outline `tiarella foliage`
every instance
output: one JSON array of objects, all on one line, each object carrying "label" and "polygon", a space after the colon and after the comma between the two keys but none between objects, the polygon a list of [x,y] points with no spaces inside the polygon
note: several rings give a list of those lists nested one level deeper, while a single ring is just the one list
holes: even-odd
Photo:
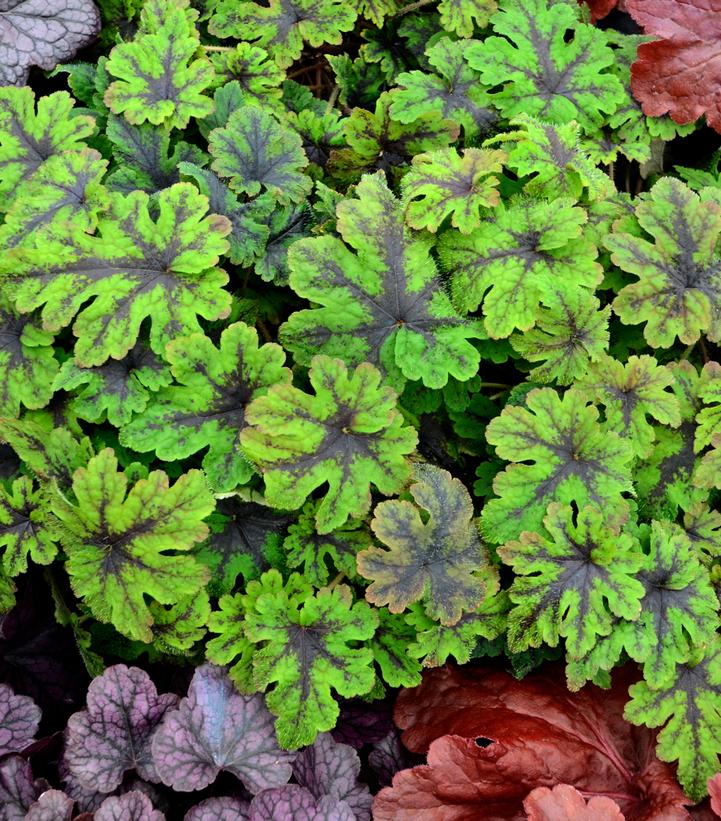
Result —
[{"label": "tiarella foliage", "polygon": [[[133,818],[368,819],[372,798],[359,773],[381,788],[376,818],[446,818],[456,811],[505,818],[686,819],[720,769],[721,403],[721,194],[717,0],[627,0],[602,24],[614,1],[488,0],[268,0],[0,0],[0,756],[0,803],[9,818]],[[429,756],[424,766],[403,750],[387,709],[398,688],[421,687],[400,697],[395,717],[409,750]],[[454,666],[492,658],[483,675]]]}]

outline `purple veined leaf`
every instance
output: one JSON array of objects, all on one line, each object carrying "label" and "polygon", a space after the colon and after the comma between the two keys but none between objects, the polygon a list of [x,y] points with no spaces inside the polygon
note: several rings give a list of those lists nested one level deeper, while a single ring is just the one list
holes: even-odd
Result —
[{"label": "purple veined leaf", "polygon": [[[75,821],[91,821],[95,812],[109,796],[107,793],[87,789],[82,786],[67,769],[65,762],[61,759],[58,766],[58,770],[63,786],[65,794],[74,800],[76,812],[82,813],[73,820]],[[136,777],[124,777],[121,789],[122,794],[133,791],[142,792],[153,802],[158,803],[162,800],[160,788]]]},{"label": "purple veined leaf", "polygon": [[15,695],[12,689],[4,684],[0,684],[0,755],[15,752],[19,752],[33,742],[41,717],[41,711],[30,697],[19,695]]},{"label": "purple veined leaf", "polygon": [[25,821],[72,821],[74,800],[61,790],[49,789],[42,793],[38,798],[29,808],[25,817]]},{"label": "purple veined leaf", "polygon": [[0,759],[0,821],[23,821],[29,808],[35,800],[40,790],[34,781],[32,772],[29,762],[17,755],[10,755]]},{"label": "purple veined leaf", "polygon": [[248,821],[250,809],[248,803],[240,799],[232,797],[216,797],[207,799],[189,810],[184,817],[184,821]]},{"label": "purple veined leaf", "polygon": [[69,771],[83,788],[110,792],[119,786],[126,771],[134,769],[144,779],[154,782],[159,780],[150,753],[150,742],[152,734],[168,709],[176,706],[178,699],[174,694],[159,695],[147,673],[140,669],[118,664],[109,668],[91,683],[88,691],[87,710],[76,713],[69,719],[66,734],[65,762]]},{"label": "purple veined leaf", "polygon": [[359,700],[349,700],[342,703],[339,717],[335,727],[332,731],[332,735],[335,740],[341,743],[348,744],[358,751],[366,744],[373,744],[382,740],[393,728],[391,705],[385,701],[367,703]]},{"label": "purple veined leaf", "polygon": [[137,791],[132,791],[119,796],[112,796],[104,800],[94,815],[94,821],[165,821],[165,814],[153,808],[152,802],[144,793]]},{"label": "purple veined leaf", "polygon": [[356,821],[370,821],[371,816],[370,811],[372,800],[368,787],[358,781],[361,763],[357,753],[351,746],[336,742],[329,733],[323,733],[318,735],[313,744],[300,751],[293,765],[293,774],[298,783],[309,790],[317,800],[326,796],[346,802],[355,814]]},{"label": "purple veined leaf", "polygon": [[393,777],[400,770],[412,767],[416,763],[401,743],[398,731],[394,727],[386,737],[377,742],[368,756],[368,762],[370,766],[376,773],[382,786],[387,786],[391,785]]},{"label": "purple veined leaf", "polygon": [[87,789],[81,785],[68,769],[63,757],[58,761],[58,772],[64,788],[65,793],[73,799],[77,810],[84,814],[89,814],[92,818],[92,813],[96,810],[107,796],[107,793],[102,793],[92,789]]},{"label": "purple veined leaf", "polygon": [[57,64],[72,57],[82,47],[88,44],[100,31],[101,24],[99,11],[91,0],[0,0],[0,85],[23,85],[27,78],[30,67],[35,66],[48,70]]},{"label": "purple veined leaf", "polygon": [[186,698],[182,699],[177,710],[168,713],[152,740],[152,755],[162,782],[181,792],[201,789],[211,784],[222,770],[228,771],[240,779],[251,794],[284,784],[289,780],[294,753],[281,750],[277,743],[272,717],[261,695],[244,696],[237,693],[224,668],[206,664],[196,670]]},{"label": "purple veined leaf", "polygon": [[250,804],[249,821],[355,821],[356,815],[347,803],[331,797],[315,798],[309,790],[298,785],[289,784],[282,787],[265,790],[257,795]]}]

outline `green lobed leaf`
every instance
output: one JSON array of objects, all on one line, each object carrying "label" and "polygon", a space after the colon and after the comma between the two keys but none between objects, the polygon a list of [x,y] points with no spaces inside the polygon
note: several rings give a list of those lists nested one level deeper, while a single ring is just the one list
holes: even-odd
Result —
[{"label": "green lobed leaf", "polygon": [[103,25],[100,35],[103,44],[117,42],[122,39],[124,34],[134,29],[135,19],[140,13],[143,5],[143,0],[100,0],[99,5],[103,21]]},{"label": "green lobed leaf", "polygon": [[[451,626],[459,621],[464,612],[473,611],[497,591],[499,585],[498,574],[490,563],[487,551],[479,536],[471,498],[463,484],[446,471],[431,465],[420,465],[415,470],[416,481],[409,489],[415,504],[402,500],[382,501],[375,509],[371,529],[386,548],[370,547],[358,554],[358,572],[373,582],[365,591],[366,599],[376,605],[387,605],[391,613],[400,613],[413,603],[422,601],[429,616],[446,626]],[[427,519],[421,515],[419,508],[426,512]]]},{"label": "green lobed leaf", "polygon": [[231,297],[222,287],[227,281],[226,273],[215,267],[220,255],[227,249],[228,219],[217,215],[206,216],[207,200],[189,183],[179,183],[159,193],[152,214],[148,195],[138,190],[127,196],[111,194],[111,212],[99,220],[98,235],[73,234],[70,238],[61,231],[44,241],[41,254],[19,246],[0,257],[0,276],[12,276],[8,289],[21,312],[26,313],[42,306],[43,329],[54,332],[69,325],[78,313],[72,330],[78,338],[74,348],[77,364],[87,367],[103,364],[110,356],[121,360],[136,343],[143,319],[151,318],[150,345],[161,356],[168,341],[178,334],[199,332],[198,315],[211,320],[228,315]]},{"label": "green lobed leaf", "polygon": [[482,531],[490,541],[499,543],[518,538],[523,531],[539,531],[549,502],[587,504],[619,510],[624,504],[622,493],[632,491],[630,464],[634,456],[630,445],[617,434],[603,429],[598,420],[598,411],[575,391],[567,392],[561,399],[553,388],[533,389],[526,397],[525,406],[508,404],[486,429],[486,438],[500,457],[513,462],[494,478],[493,489],[497,497],[487,501],[482,514]]},{"label": "green lobed leaf", "polygon": [[108,165],[94,149],[83,149],[49,157],[32,175],[21,184],[17,196],[5,215],[5,223],[0,226],[0,246],[10,248],[22,245],[42,249],[45,239],[60,231],[78,233],[94,231],[97,227],[99,215],[109,207],[109,198],[102,180]]},{"label": "green lobed leaf", "polygon": [[638,576],[646,590],[641,606],[641,618],[628,631],[624,646],[631,657],[643,663],[644,678],[652,686],[659,686],[672,675],[676,664],[683,661],[688,653],[712,644],[719,625],[718,600],[707,573],[692,550],[688,537],[680,527],[671,522],[653,521],[651,527],[646,567]]},{"label": "green lobed leaf", "polygon": [[342,33],[352,29],[358,14],[352,4],[338,0],[270,0],[266,6],[253,2],[239,2],[235,0],[219,0],[209,24],[210,33],[222,38],[233,37],[265,48],[280,68],[285,68],[299,58],[305,43],[315,48],[327,43],[339,45],[342,41]]},{"label": "green lobed leaf", "polygon": [[718,600],[705,569],[691,548],[689,538],[678,525],[667,521],[652,521],[644,564],[636,576],[644,589],[639,618],[632,622],[621,620],[615,624],[609,635],[599,640],[597,647],[577,665],[573,664],[568,672],[570,683],[578,686],[601,670],[608,671],[615,666],[623,652],[643,665],[644,680],[652,687],[663,687],[673,676],[676,665],[683,662],[691,652],[713,644],[719,623]]},{"label": "green lobed leaf", "polygon": [[72,359],[65,360],[52,384],[54,390],[77,391],[70,403],[70,408],[80,418],[97,424],[106,418],[113,426],[120,427],[129,423],[133,415],[144,410],[152,393],[169,384],[172,380],[169,372],[163,361],[142,342],[138,342],[122,360],[108,360],[104,365],[88,368],[79,367]]},{"label": "green lobed leaf", "polygon": [[240,203],[238,198],[214,172],[186,162],[177,164],[180,174],[193,180],[202,194],[208,198],[210,213],[223,215],[229,220],[231,231],[227,238],[229,243],[228,255],[232,263],[246,267],[250,266],[256,260],[261,264],[270,234],[270,229],[266,223],[274,205],[271,195],[263,195],[247,203]]},{"label": "green lobed leaf", "polygon": [[47,496],[42,487],[36,489],[30,477],[20,477],[6,490],[0,482],[0,546],[4,547],[2,558],[3,571],[11,578],[27,571],[29,557],[36,564],[46,565],[51,563],[57,554],[57,544],[59,537],[57,522],[50,507],[47,503]]},{"label": "green lobed leaf", "polygon": [[465,134],[470,138],[486,132],[494,122],[496,118],[490,109],[490,97],[479,81],[479,76],[468,64],[466,58],[472,43],[465,41],[454,41],[445,36],[428,47],[426,53],[428,62],[436,72],[414,71],[401,73],[396,79],[397,87],[391,91],[392,102],[390,112],[392,118],[406,124],[432,112],[463,127]]},{"label": "green lobed leaf", "polygon": [[613,616],[631,620],[639,618],[644,587],[635,577],[644,564],[644,556],[636,539],[619,530],[623,522],[593,506],[585,506],[576,513],[570,505],[551,503],[542,524],[548,536],[538,532],[524,531],[518,541],[510,541],[498,549],[499,557],[514,570],[515,577],[508,594],[514,605],[508,616],[508,638],[510,649],[517,652],[546,643],[555,647],[562,636],[565,640],[567,653],[573,658],[582,657],[592,649],[598,637],[611,633]]},{"label": "green lobed leaf", "polygon": [[164,124],[170,127],[185,128],[192,117],[202,118],[213,110],[212,100],[204,93],[210,86],[214,77],[214,70],[208,59],[195,57],[200,41],[195,23],[199,13],[191,8],[189,0],[145,0],[141,14],[139,31],[133,41],[121,43],[114,48],[106,65],[107,72],[116,79],[110,84],[104,96],[105,103],[115,114],[123,114],[130,123],[137,125],[148,121],[156,125]]},{"label": "green lobed leaf", "polygon": [[315,179],[323,178],[325,168],[333,148],[344,145],[343,128],[344,119],[339,111],[334,110],[318,112],[310,108],[297,112],[289,111],[285,113],[284,120],[301,138],[304,152],[309,161],[308,174]]},{"label": "green lobed leaf", "polygon": [[105,182],[110,189],[128,194],[135,190],[140,190],[152,195],[180,181],[179,172],[181,165],[189,162],[203,164],[207,161],[207,155],[198,147],[181,140],[171,145],[170,131],[165,126],[155,126],[150,123],[131,125],[125,118],[109,115],[105,133],[113,146],[115,165]]},{"label": "green lobed leaf", "polygon": [[206,642],[206,658],[212,663],[229,666],[229,676],[238,690],[245,695],[250,695],[257,691],[253,678],[252,662],[254,657],[255,647],[245,635],[245,618],[247,609],[252,609],[255,598],[261,593],[264,587],[257,585],[251,588],[247,586],[244,594],[222,595],[218,601],[219,609],[211,612],[207,624],[209,632],[220,634]]},{"label": "green lobed leaf", "polygon": [[168,461],[183,459],[207,447],[202,466],[211,485],[216,491],[225,492],[247,482],[252,474],[252,468],[240,451],[239,434],[246,423],[245,414],[248,404],[272,385],[289,383],[291,374],[284,366],[285,354],[276,344],[259,345],[257,332],[243,323],[233,323],[222,332],[218,349],[206,335],[199,334],[177,338],[168,344],[165,355],[177,384],[162,388],[154,394],[147,406],[121,429],[120,443],[142,453],[153,449],[159,458]]},{"label": "green lobed leaf", "polygon": [[289,277],[289,249],[297,240],[307,237],[311,234],[311,216],[306,203],[276,207],[264,220],[268,229],[268,239],[262,255],[255,261],[254,272],[266,282],[272,281],[279,285],[287,285]]},{"label": "green lobed leaf", "polygon": [[56,514],[63,524],[62,544],[67,556],[66,566],[73,590],[88,606],[98,621],[112,624],[121,634],[140,641],[151,641],[153,620],[146,597],[163,604],[173,604],[198,593],[208,579],[208,571],[185,552],[207,535],[208,530],[203,520],[214,509],[214,501],[201,471],[193,470],[181,476],[171,487],[165,472],[155,470],[128,490],[128,476],[118,470],[117,458],[111,448],[106,448],[73,475],[74,502],[58,500]]},{"label": "green lobed leaf", "polygon": [[358,13],[366,19],[371,21],[379,28],[383,27],[384,18],[394,15],[398,10],[398,0],[354,0]]},{"label": "green lobed leaf", "polygon": [[490,18],[495,36],[471,44],[466,52],[469,65],[480,73],[481,82],[487,87],[501,87],[490,96],[491,103],[508,119],[524,113],[558,124],[565,124],[575,119],[586,131],[597,127],[625,100],[623,86],[616,76],[608,70],[614,61],[614,52],[608,47],[605,35],[599,28],[579,21],[577,7],[570,3],[541,0],[500,0],[498,12]]},{"label": "green lobed leaf", "polygon": [[401,387],[404,379],[421,379],[427,387],[442,388],[450,375],[465,381],[476,374],[480,355],[468,340],[481,334],[473,322],[466,321],[456,312],[438,279],[427,236],[413,234],[403,223],[403,206],[388,189],[383,173],[370,176],[365,176],[356,189],[356,198],[343,201],[337,206],[338,230],[345,242],[329,235],[299,241],[289,250],[290,284],[295,292],[322,307],[296,312],[280,329],[280,340],[305,365],[316,352],[343,358],[350,366],[366,361],[382,368],[392,385]]},{"label": "green lobed leaf", "polygon": [[285,73],[268,54],[266,50],[242,41],[228,51],[211,53],[210,58],[218,75],[226,87],[228,82],[234,83],[233,90],[239,90],[238,99],[241,105],[253,103],[272,107],[280,103],[282,95],[281,85],[285,78]]},{"label": "green lobed leaf", "polygon": [[0,87],[0,211],[5,211],[13,201],[20,183],[31,178],[50,158],[87,148],[85,142],[95,131],[95,120],[90,116],[86,116],[74,109],[75,102],[67,92],[61,91],[36,99],[31,89],[26,86],[21,88],[9,87]]},{"label": "green lobed leaf", "polygon": [[712,189],[703,189],[699,196],[679,180],[665,176],[656,182],[651,191],[641,196],[635,210],[638,226],[655,241],[650,241],[635,233],[616,231],[606,238],[605,243],[614,264],[637,277],[638,281],[624,287],[613,302],[613,309],[625,324],[645,323],[644,336],[651,347],[664,348],[671,346],[677,337],[685,344],[695,343],[703,333],[714,342],[721,339],[720,301],[721,291],[720,257],[716,248],[721,230],[721,205],[717,200]]},{"label": "green lobed leaf", "polygon": [[403,616],[393,614],[384,608],[376,610],[379,620],[378,626],[370,643],[374,659],[381,673],[382,681],[390,687],[415,687],[421,683],[421,664],[409,654],[409,646],[416,634],[412,626],[407,623]]},{"label": "green lobed leaf", "polygon": [[43,330],[32,316],[18,314],[0,295],[0,416],[19,417],[21,406],[32,409],[46,407],[53,395],[53,382],[59,366],[53,354],[53,335]]},{"label": "green lobed leaf", "polygon": [[241,433],[242,449],[264,476],[268,504],[287,509],[300,507],[313,490],[328,483],[316,515],[317,531],[322,534],[330,533],[352,517],[363,518],[370,508],[370,485],[375,485],[382,494],[391,495],[401,490],[410,472],[405,456],[414,450],[417,439],[415,431],[403,425],[401,415],[396,409],[396,394],[386,386],[381,387],[381,373],[367,362],[350,372],[340,360],[318,355],[312,362],[309,377],[314,394],[308,394],[289,384],[274,385],[266,395],[255,399],[246,409],[247,426]]},{"label": "green lobed leaf", "polygon": [[406,50],[397,47],[398,36],[400,32],[400,24],[407,15],[393,15],[397,19],[382,28],[366,28],[361,31],[361,37],[364,42],[359,49],[359,58],[366,64],[376,64],[387,84],[392,84],[399,73],[409,68],[412,59]]},{"label": "green lobed leaf", "polygon": [[487,145],[508,142],[514,143],[508,150],[508,159],[506,165],[525,181],[524,190],[533,196],[554,199],[560,196],[569,196],[579,201],[584,198],[593,202],[605,199],[614,191],[613,183],[605,173],[597,167],[579,143],[579,129],[575,121],[559,125],[543,122],[522,113],[511,120],[511,124],[521,126],[521,129],[489,139]]},{"label": "green lobed leaf", "polygon": [[696,428],[695,418],[703,403],[699,396],[700,376],[695,367],[685,358],[667,365],[674,378],[672,386],[680,410],[681,424],[677,429],[656,428],[656,439],[652,454],[635,468],[635,479],[640,507],[648,517],[663,518],[676,518],[679,506],[689,507],[697,500],[699,491],[692,487],[691,481],[696,463],[694,444]]},{"label": "green lobed leaf", "polygon": [[691,543],[694,554],[706,566],[710,565],[712,560],[721,558],[721,513],[712,509],[702,501],[695,501],[684,510],[683,521],[683,529]]},{"label": "green lobed leaf", "polygon": [[254,197],[264,189],[277,201],[283,203],[298,202],[304,199],[312,187],[312,180],[302,172],[308,161],[302,147],[300,135],[283,125],[266,109],[256,106],[244,106],[232,112],[225,127],[211,131],[209,137],[209,151],[214,158],[211,167],[221,178],[230,178],[229,187],[239,193],[246,193]]},{"label": "green lobed leaf", "polygon": [[373,655],[369,647],[356,647],[357,642],[372,638],[378,622],[377,614],[364,602],[352,603],[351,590],[345,585],[322,589],[314,594],[311,587],[296,573],[285,584],[277,570],[270,570],[257,581],[250,582],[245,596],[225,597],[220,600],[221,613],[210,616],[210,631],[222,634],[208,644],[209,659],[217,658],[214,648],[231,645],[236,636],[242,653],[248,643],[252,648],[252,684],[258,690],[266,693],[266,703],[276,717],[276,729],[281,746],[289,749],[312,743],[318,733],[332,729],[340,711],[331,691],[346,697],[363,694],[372,688],[375,675],[371,666]]},{"label": "green lobed leaf", "polygon": [[[198,127],[201,133],[206,140],[214,129],[226,127],[232,113],[239,108],[255,104],[254,100],[248,100],[238,80],[233,80],[216,89],[214,93],[214,110],[208,115],[198,122]],[[272,101],[264,107],[274,110]]]},{"label": "green lobed leaf", "polygon": [[283,543],[283,549],[288,567],[299,572],[302,570],[303,578],[315,587],[326,585],[334,576],[340,575],[351,579],[356,577],[356,557],[359,552],[371,544],[371,536],[367,528],[356,521],[351,521],[329,533],[323,534],[316,533],[315,520],[317,505],[310,503],[302,510],[297,522],[289,526],[288,534]]},{"label": "green lobed leaf", "polygon": [[463,614],[453,626],[443,626],[429,616],[421,604],[412,605],[405,621],[416,629],[416,639],[408,648],[408,652],[412,657],[420,659],[423,667],[441,667],[451,656],[460,664],[465,664],[473,657],[475,649],[483,639],[491,641],[503,635],[506,629],[506,614],[509,608],[508,596],[503,590],[493,596],[486,597],[478,609]]},{"label": "green lobed leaf", "polygon": [[451,273],[451,287],[454,303],[460,311],[473,311],[483,302],[484,325],[492,338],[509,336],[514,329],[528,330],[536,323],[541,305],[556,305],[565,294],[585,288],[589,293],[602,281],[602,266],[596,261],[597,247],[583,235],[583,227],[587,220],[586,212],[567,198],[559,197],[552,202],[538,201],[522,197],[500,204],[467,237],[450,230],[440,238],[438,252],[444,266]]},{"label": "green lobed leaf", "polygon": [[9,444],[28,472],[40,480],[46,482],[55,482],[62,489],[71,484],[73,472],[78,468],[86,464],[93,454],[93,450],[90,440],[85,436],[77,436],[66,427],[55,427],[53,418],[48,414],[42,417],[25,416],[17,419],[0,418],[0,440]]},{"label": "green lobed leaf", "polygon": [[605,354],[588,366],[586,374],[574,384],[572,388],[604,406],[607,426],[628,440],[637,456],[646,458],[653,452],[655,431],[647,416],[659,423],[673,427],[679,427],[681,423],[681,413],[678,399],[673,392],[667,390],[674,382],[673,373],[650,356],[629,356],[625,365]]},{"label": "green lobed leaf", "polygon": [[442,0],[438,4],[441,25],[445,32],[452,32],[461,37],[467,38],[472,36],[474,32],[474,27],[481,29],[485,28],[497,7],[496,0]]},{"label": "green lobed leaf", "polygon": [[152,631],[154,648],[164,654],[185,654],[206,635],[206,627],[211,611],[208,595],[204,590],[183,599],[169,607],[164,607],[156,602],[150,602],[149,609],[153,618]]},{"label": "green lobed leaf", "polygon": [[707,780],[718,772],[721,744],[721,649],[717,638],[713,646],[706,651],[695,651],[678,665],[672,677],[661,687],[653,688],[644,680],[631,686],[629,692],[631,697],[624,710],[624,717],[633,723],[660,728],[656,753],[662,761],[678,762],[678,778],[691,801],[699,801],[707,794]]},{"label": "green lobed leaf", "polygon": [[339,88],[338,99],[341,105],[372,107],[381,92],[386,89],[386,75],[379,63],[368,61],[362,54],[353,60],[346,54],[333,55],[329,54],[326,59],[333,72],[335,81]]},{"label": "green lobed leaf", "polygon": [[721,435],[716,435],[712,440],[712,446],[711,450],[704,454],[695,471],[693,478],[694,484],[700,487],[707,488],[721,488]]},{"label": "green lobed leaf", "polygon": [[507,154],[499,150],[467,148],[460,157],[453,148],[415,155],[409,173],[404,176],[402,186],[407,222],[411,227],[435,232],[447,217],[451,216],[451,224],[463,234],[469,234],[481,224],[480,216],[500,203],[500,194],[497,189],[499,179],[491,174],[501,173]]},{"label": "green lobed leaf", "polygon": [[704,188],[710,187],[715,188],[721,188],[721,154],[716,150],[704,168],[692,168],[679,165],[675,165],[674,172],[679,175],[690,188],[698,193]]},{"label": "green lobed leaf", "polygon": [[328,169],[333,176],[343,181],[357,181],[363,172],[382,170],[392,178],[399,173],[406,162],[416,154],[446,147],[458,138],[460,126],[452,121],[439,117],[437,113],[424,113],[407,123],[402,123],[391,118],[389,109],[394,97],[387,91],[378,96],[373,112],[356,106],[348,117],[343,123],[343,131],[346,147],[332,150]]},{"label": "green lobed leaf", "polygon": [[601,309],[599,300],[587,290],[577,288],[560,292],[556,298],[549,300],[549,306],[540,306],[534,327],[522,333],[515,332],[509,339],[513,349],[530,362],[540,362],[528,374],[529,379],[539,382],[550,382],[555,380],[559,385],[568,385],[585,374],[590,363],[597,362],[608,348],[609,340],[608,321],[611,310],[609,305]]}]

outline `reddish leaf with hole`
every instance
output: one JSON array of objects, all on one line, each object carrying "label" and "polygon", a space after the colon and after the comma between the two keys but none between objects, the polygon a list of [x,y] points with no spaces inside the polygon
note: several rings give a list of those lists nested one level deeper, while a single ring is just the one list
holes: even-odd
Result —
[{"label": "reddish leaf with hole", "polygon": [[618,673],[609,691],[590,686],[573,695],[565,691],[562,668],[549,668],[545,674],[533,674],[520,682],[504,672],[487,668],[459,668],[448,666],[429,672],[419,687],[401,692],[394,717],[404,731],[403,741],[413,752],[428,752],[428,764],[398,773],[391,787],[380,791],[372,810],[377,821],[473,821],[482,812],[486,821],[526,821],[523,801],[535,788],[569,784],[587,798],[614,798],[627,821],[680,821],[691,818],[683,805],[689,803],[675,780],[672,768],[658,760],[654,752],[655,734],[650,730],[634,727],[623,719],[623,708],[634,673],[629,667]]}]

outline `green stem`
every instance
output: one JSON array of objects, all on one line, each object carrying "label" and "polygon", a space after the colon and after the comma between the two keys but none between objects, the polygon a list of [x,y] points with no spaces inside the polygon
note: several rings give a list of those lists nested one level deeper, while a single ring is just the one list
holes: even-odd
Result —
[{"label": "green stem", "polygon": [[325,114],[329,115],[332,111],[338,98],[340,91],[340,87],[337,83],[333,89],[327,103]]},{"label": "green stem", "polygon": [[403,7],[396,12],[391,16],[395,17],[402,16],[406,14],[436,2],[436,0],[416,0],[416,2],[411,3]]}]

